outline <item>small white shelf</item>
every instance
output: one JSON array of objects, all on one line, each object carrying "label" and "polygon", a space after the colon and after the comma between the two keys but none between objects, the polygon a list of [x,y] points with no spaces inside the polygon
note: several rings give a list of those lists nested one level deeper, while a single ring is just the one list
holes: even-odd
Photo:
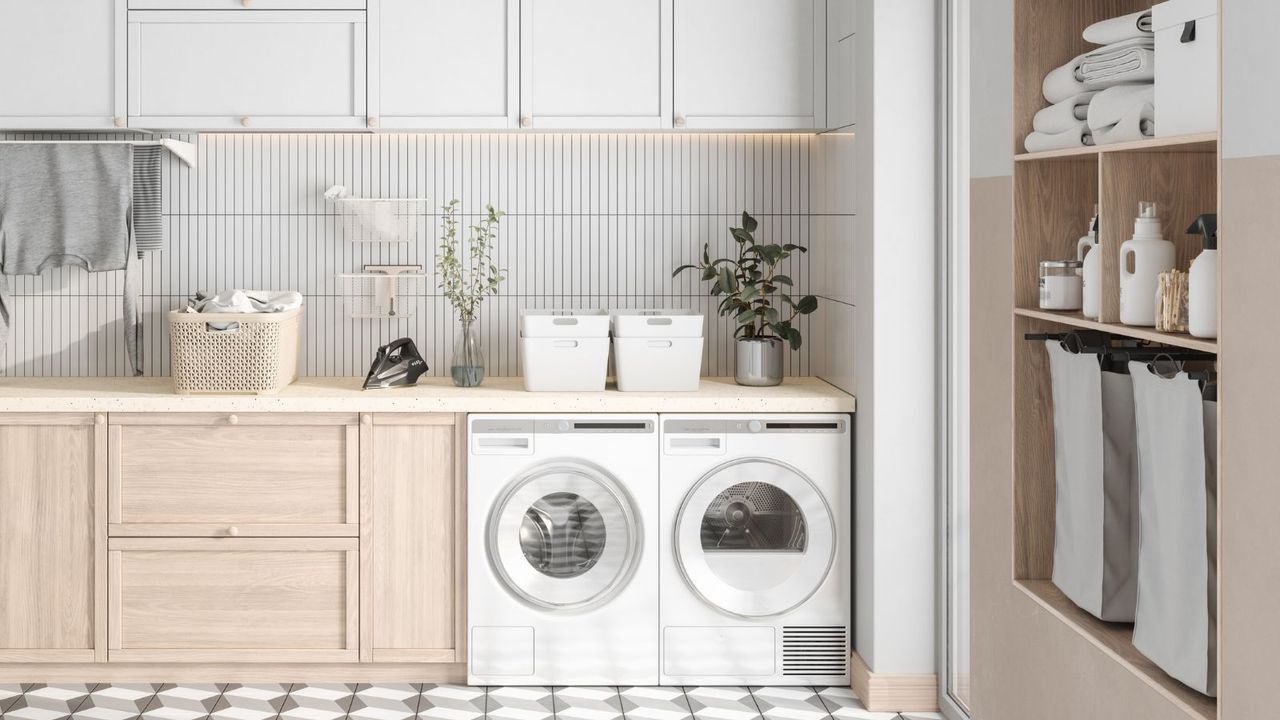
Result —
[{"label": "small white shelf", "polygon": [[421,266],[389,266],[367,265],[361,273],[338,274],[337,278],[348,316],[355,319],[411,319],[422,300],[426,275],[421,272]]},{"label": "small white shelf", "polygon": [[403,198],[383,199],[346,197],[333,199],[338,218],[347,240],[356,243],[407,243],[415,240],[420,236],[428,221],[428,201],[424,198]]}]

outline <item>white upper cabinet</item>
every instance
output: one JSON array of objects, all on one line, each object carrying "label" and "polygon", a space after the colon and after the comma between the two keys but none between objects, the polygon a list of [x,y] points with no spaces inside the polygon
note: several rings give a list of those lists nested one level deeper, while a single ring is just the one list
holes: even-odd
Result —
[{"label": "white upper cabinet", "polygon": [[129,10],[240,10],[244,11],[265,10],[365,10],[367,0],[128,0]]},{"label": "white upper cabinet", "polygon": [[383,129],[477,128],[507,128],[516,127],[518,98],[519,0],[369,0],[370,55],[369,92],[371,125]]},{"label": "white upper cabinet", "polygon": [[676,0],[674,38],[674,125],[694,129],[756,129],[761,130],[820,129],[826,126],[826,0]]},{"label": "white upper cabinet", "polygon": [[276,11],[165,10],[129,12],[129,123],[130,127],[222,130],[351,129],[366,128],[366,14],[362,11]]},{"label": "white upper cabinet", "polygon": [[671,62],[672,0],[522,0],[520,41],[521,59],[520,123],[523,127],[556,128],[662,129],[671,127]]},{"label": "white upper cabinet", "polygon": [[125,0],[0,0],[0,87],[0,129],[100,129],[124,126],[126,110]]}]

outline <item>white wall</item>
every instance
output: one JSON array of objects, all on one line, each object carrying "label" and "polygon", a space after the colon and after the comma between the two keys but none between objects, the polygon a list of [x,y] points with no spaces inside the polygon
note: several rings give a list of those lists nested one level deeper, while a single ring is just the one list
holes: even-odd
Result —
[{"label": "white wall", "polygon": [[1280,94],[1275,81],[1278,64],[1276,33],[1280,28],[1280,3],[1275,0],[1221,0],[1222,44],[1222,154],[1224,159],[1276,155],[1280,155],[1280,133],[1276,129],[1276,120],[1280,115]]}]

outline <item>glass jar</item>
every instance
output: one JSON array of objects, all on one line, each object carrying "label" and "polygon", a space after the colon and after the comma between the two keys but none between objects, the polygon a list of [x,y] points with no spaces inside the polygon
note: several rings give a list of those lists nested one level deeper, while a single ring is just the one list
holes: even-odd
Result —
[{"label": "glass jar", "polygon": [[476,321],[472,319],[464,319],[458,336],[454,344],[451,367],[451,375],[456,387],[477,387],[483,382],[485,375],[484,358]]},{"label": "glass jar", "polygon": [[1062,261],[1041,261],[1039,267],[1039,286],[1040,296],[1039,307],[1044,310],[1079,311],[1083,306],[1083,293],[1082,262],[1078,260],[1066,260]]}]

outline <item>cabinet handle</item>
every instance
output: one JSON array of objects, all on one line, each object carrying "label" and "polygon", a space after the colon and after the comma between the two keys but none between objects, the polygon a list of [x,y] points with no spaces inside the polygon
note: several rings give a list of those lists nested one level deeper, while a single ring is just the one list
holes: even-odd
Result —
[{"label": "cabinet handle", "polygon": [[378,119],[375,117],[367,117],[367,126],[370,128],[374,128],[378,127]]},{"label": "cabinet handle", "polygon": [[252,0],[241,0],[241,2],[242,6],[247,8],[251,6],[252,2]]},{"label": "cabinet handle", "polygon": [[95,424],[100,425],[106,424],[107,419],[105,414],[95,414]]},{"label": "cabinet handle", "polygon": [[127,125],[127,119],[124,117],[114,117],[114,124],[116,128],[125,128]]},{"label": "cabinet handle", "polygon": [[227,536],[235,537],[239,535],[239,530],[237,526],[232,526],[227,529]]},{"label": "cabinet handle", "polygon": [[674,123],[675,127],[679,128],[683,128],[687,126],[687,119],[683,116],[675,116]]},{"label": "cabinet handle", "polygon": [[532,118],[528,116],[523,116],[520,120],[520,126],[524,128],[528,128],[532,126],[533,122]]},{"label": "cabinet handle", "polygon": [[240,124],[244,127],[250,127],[252,123],[251,122],[251,117],[245,116],[240,118]]},{"label": "cabinet handle", "polygon": [[228,416],[228,423],[231,425],[238,425],[239,421],[238,415],[232,414]]},{"label": "cabinet handle", "polygon": [[372,416],[369,414],[363,414],[361,417],[362,424],[367,425],[372,425]]}]

